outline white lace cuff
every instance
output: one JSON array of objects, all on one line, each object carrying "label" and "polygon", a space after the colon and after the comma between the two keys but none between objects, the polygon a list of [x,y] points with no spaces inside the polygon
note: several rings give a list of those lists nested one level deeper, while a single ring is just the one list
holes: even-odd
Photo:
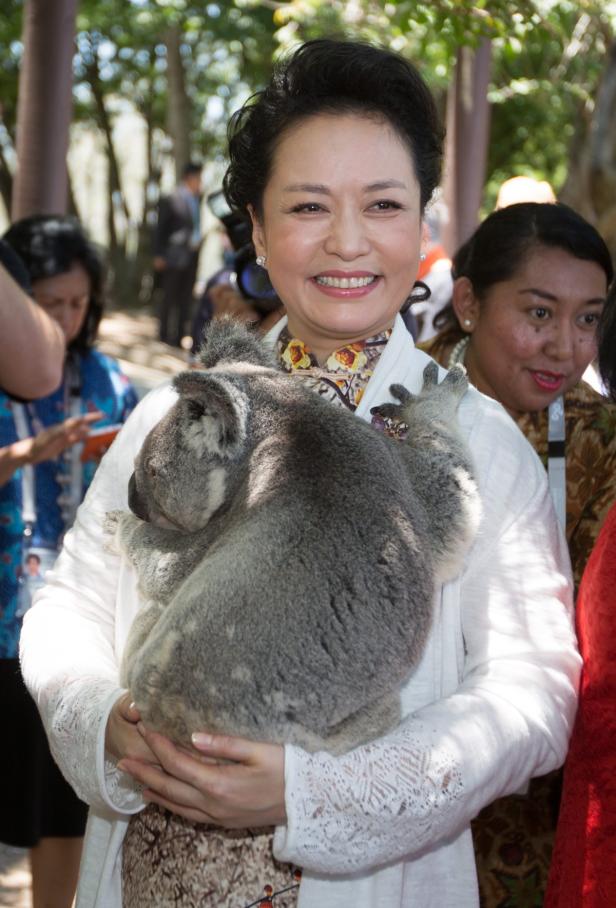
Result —
[{"label": "white lace cuff", "polygon": [[128,774],[118,770],[115,759],[105,752],[105,735],[108,716],[115,703],[127,690],[116,690],[110,696],[104,708],[101,718],[97,740],[97,755],[96,759],[97,777],[100,781],[100,792],[103,802],[114,811],[129,814],[138,813],[145,805],[142,796],[142,787]]},{"label": "white lace cuff", "polygon": [[285,770],[287,825],[276,828],[273,852],[279,860],[296,864],[314,872],[340,874],[362,871],[419,851],[437,840],[442,819],[461,797],[463,788],[460,771],[452,754],[426,744],[426,731],[415,722],[400,728],[386,739],[363,746],[341,757],[334,757],[324,752],[310,754],[288,744],[285,750]]},{"label": "white lace cuff", "polygon": [[53,691],[48,688],[41,706],[41,715],[47,728],[51,751],[61,770],[79,797],[91,806],[100,809],[131,813],[143,808],[143,802],[135,783],[125,773],[120,773],[112,762],[105,758],[104,745],[106,722],[113,704],[124,692],[113,681],[96,677],[75,679],[67,675],[55,685]]}]

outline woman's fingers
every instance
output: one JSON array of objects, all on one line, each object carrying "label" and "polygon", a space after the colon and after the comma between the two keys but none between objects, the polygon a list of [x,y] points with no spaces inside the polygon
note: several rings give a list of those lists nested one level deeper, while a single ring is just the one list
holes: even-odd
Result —
[{"label": "woman's fingers", "polygon": [[198,732],[193,734],[191,738],[194,748],[200,753],[219,760],[248,763],[256,759],[262,745],[246,739],[226,735]]},{"label": "woman's fingers", "polygon": [[133,703],[130,694],[124,694],[116,702],[111,709],[107,723],[105,739],[105,748],[109,754],[119,760],[125,757],[133,758],[151,763],[156,763],[157,759],[137,729],[137,724],[140,720],[140,715]]},{"label": "woman's fingers", "polygon": [[282,746],[260,743],[224,735],[197,734],[193,739],[199,746],[199,753],[192,755],[163,736],[149,730],[139,723],[137,727],[161,768],[139,764],[131,760],[122,760],[122,766],[147,788],[147,798],[187,817],[186,809],[201,811],[203,822],[212,822],[230,828],[274,825],[284,822],[286,818],[284,797],[284,750]]},{"label": "woman's fingers", "polygon": [[91,424],[100,420],[105,415],[100,411],[94,411],[87,414],[68,418],[61,423],[44,429],[30,440],[30,447],[29,462],[33,464],[39,463],[57,456],[68,447],[86,438],[90,430]]}]

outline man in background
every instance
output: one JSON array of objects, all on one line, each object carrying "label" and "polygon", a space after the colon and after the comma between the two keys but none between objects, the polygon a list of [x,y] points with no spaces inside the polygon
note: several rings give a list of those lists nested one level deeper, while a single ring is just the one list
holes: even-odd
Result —
[{"label": "man in background", "polygon": [[158,217],[154,240],[154,269],[159,274],[162,291],[158,312],[160,341],[179,347],[184,336],[189,333],[193,290],[196,277],[201,239],[200,212],[201,190],[201,164],[189,163],[184,168],[182,180],[170,196],[162,197],[159,204]]}]

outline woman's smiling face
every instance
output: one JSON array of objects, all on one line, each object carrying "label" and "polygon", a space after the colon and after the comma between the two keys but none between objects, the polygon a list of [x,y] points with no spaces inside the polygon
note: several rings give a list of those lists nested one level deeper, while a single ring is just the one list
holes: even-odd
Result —
[{"label": "woman's smiling face", "polygon": [[454,291],[454,303],[459,319],[469,318],[473,325],[465,360],[471,381],[482,391],[500,402],[514,418],[524,412],[542,410],[553,400],[574,386],[596,354],[596,329],[607,291],[606,274],[596,262],[576,258],[562,248],[539,246],[529,255],[511,279],[492,285],[481,301],[477,300],[467,278],[458,278]]},{"label": "woman's smiling face", "polygon": [[390,327],[412,288],[417,273],[421,236],[420,192],[410,151],[387,121],[354,114],[340,115],[318,114],[300,122],[282,137],[274,154],[271,174],[264,193],[261,218],[253,215],[253,236],[257,253],[265,256],[270,280],[287,309],[290,332],[302,340],[320,357],[347,343],[370,337]]}]

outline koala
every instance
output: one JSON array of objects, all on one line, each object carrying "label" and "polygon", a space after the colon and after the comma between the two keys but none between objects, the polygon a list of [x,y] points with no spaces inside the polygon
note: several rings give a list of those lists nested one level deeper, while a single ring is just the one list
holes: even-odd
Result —
[{"label": "koala", "polygon": [[203,729],[340,754],[393,728],[400,718],[400,689],[418,664],[430,629],[436,586],[456,575],[478,527],[480,501],[469,452],[457,430],[456,409],[468,386],[463,367],[452,369],[440,385],[435,362],[425,367],[422,391],[417,397],[398,384],[389,389],[396,401],[373,409],[383,417],[401,420],[408,426],[408,441],[390,438],[347,411],[322,399],[300,380],[282,371],[261,341],[238,324],[213,321],[203,347],[201,371],[187,371],[174,378],[178,400],[143,441],[129,484],[129,512],[113,512],[107,516],[108,543],[135,566],[143,607],[131,627],[121,668],[121,682],[130,690],[145,723],[179,742],[188,742],[193,731]]}]

